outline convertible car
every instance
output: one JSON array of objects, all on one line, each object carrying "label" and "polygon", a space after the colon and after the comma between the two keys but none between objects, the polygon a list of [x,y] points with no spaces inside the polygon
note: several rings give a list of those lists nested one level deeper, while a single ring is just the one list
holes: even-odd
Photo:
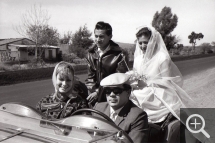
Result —
[{"label": "convertible car", "polygon": [[[43,142],[50,143],[105,143],[119,143],[123,142],[128,143],[133,143],[129,136],[118,127],[112,121],[109,117],[102,113],[98,111],[91,109],[82,109],[74,112],[72,116],[64,119],[56,120],[47,120],[38,112],[33,108],[23,104],[19,103],[7,103],[0,106],[0,142],[15,143],[39,143]],[[178,136],[179,132],[179,127],[180,123],[177,121],[172,121],[165,129],[166,131],[162,134],[162,138],[159,137],[157,133],[153,131],[156,127],[150,125],[149,133],[150,137],[149,142],[154,142],[156,138],[161,142],[169,143],[170,142],[179,142]],[[98,114],[104,118],[100,118],[88,115],[80,115],[81,112],[91,112],[95,114]]]}]

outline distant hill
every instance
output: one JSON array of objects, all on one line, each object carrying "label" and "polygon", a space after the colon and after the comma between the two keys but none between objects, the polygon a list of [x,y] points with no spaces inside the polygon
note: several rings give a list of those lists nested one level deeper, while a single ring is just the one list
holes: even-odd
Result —
[{"label": "distant hill", "polygon": [[[126,50],[127,52],[128,50],[129,56],[129,60],[133,60],[133,56],[135,49],[135,44],[127,43],[116,42],[121,48]],[[59,45],[61,52],[62,50],[62,54],[68,54],[69,52],[69,45],[67,44],[61,44]]]},{"label": "distant hill", "polygon": [[126,49],[131,49],[129,48],[134,49],[135,49],[135,44],[126,43],[116,42],[121,48]]},{"label": "distant hill", "polygon": [[128,53],[128,59],[129,61],[133,61],[134,58],[135,44],[126,43],[116,42],[121,48],[126,50]]}]

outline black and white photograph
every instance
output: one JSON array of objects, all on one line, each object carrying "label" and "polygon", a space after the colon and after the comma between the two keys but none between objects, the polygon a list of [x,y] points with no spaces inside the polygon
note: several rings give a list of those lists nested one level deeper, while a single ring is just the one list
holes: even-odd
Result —
[{"label": "black and white photograph", "polygon": [[209,0],[106,0],[0,0],[0,142],[5,143],[131,143],[215,143],[215,29],[215,0]]}]

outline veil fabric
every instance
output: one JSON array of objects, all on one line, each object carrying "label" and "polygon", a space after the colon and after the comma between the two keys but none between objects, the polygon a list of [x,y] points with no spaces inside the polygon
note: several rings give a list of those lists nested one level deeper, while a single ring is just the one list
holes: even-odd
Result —
[{"label": "veil fabric", "polygon": [[[183,84],[183,79],[181,73],[177,67],[172,61],[161,36],[160,33],[151,27],[147,27],[152,33],[147,46],[145,53],[143,53],[139,46],[138,41],[137,41],[135,50],[134,57],[133,71],[128,72],[127,74],[136,74],[145,82],[146,86],[144,87],[139,87],[138,89],[134,89],[131,94],[130,99],[138,106],[148,113],[149,122],[155,123],[164,121],[164,120],[170,111],[176,118],[180,120],[180,108],[192,107],[193,104],[195,104],[189,95],[181,88]],[[137,29],[137,32],[143,28],[147,26],[142,26]]]},{"label": "veil fabric", "polygon": [[[182,111],[183,116],[180,116],[180,108],[199,108],[199,105],[193,101],[191,97],[181,88],[183,84],[183,79],[181,74],[177,66],[173,63],[164,43],[163,39],[158,31],[151,27],[147,27],[152,33],[147,46],[145,53],[144,54],[140,48],[137,40],[134,58],[133,70],[125,73],[137,78],[139,82],[143,82],[145,84],[138,84],[138,88],[133,88],[131,93],[130,100],[139,107],[143,109],[148,115],[148,121],[154,123],[158,123],[164,121],[167,116],[170,112],[179,120],[186,126],[186,117],[190,116],[192,111],[185,111],[187,112]],[[206,138],[202,133],[196,133],[198,134],[193,134],[197,139],[203,142],[210,142],[210,139]],[[137,32],[143,28],[147,26],[142,26],[137,29]]]}]

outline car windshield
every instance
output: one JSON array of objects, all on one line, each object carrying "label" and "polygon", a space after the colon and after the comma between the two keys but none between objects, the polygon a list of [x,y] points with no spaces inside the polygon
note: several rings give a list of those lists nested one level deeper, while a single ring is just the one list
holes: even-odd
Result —
[{"label": "car windshield", "polygon": [[105,140],[110,140],[115,138],[118,131],[110,126],[112,125],[105,120],[97,118],[90,116],[77,115],[67,118],[59,120],[52,121],[43,119],[41,117],[33,115],[31,109],[25,108],[25,112],[22,108],[23,112],[17,111],[10,112],[10,110],[4,110],[5,106],[1,106],[0,113],[1,118],[0,119],[0,141],[8,140],[11,142],[63,142],[67,143],[72,142],[81,142],[79,143],[95,142]]}]

